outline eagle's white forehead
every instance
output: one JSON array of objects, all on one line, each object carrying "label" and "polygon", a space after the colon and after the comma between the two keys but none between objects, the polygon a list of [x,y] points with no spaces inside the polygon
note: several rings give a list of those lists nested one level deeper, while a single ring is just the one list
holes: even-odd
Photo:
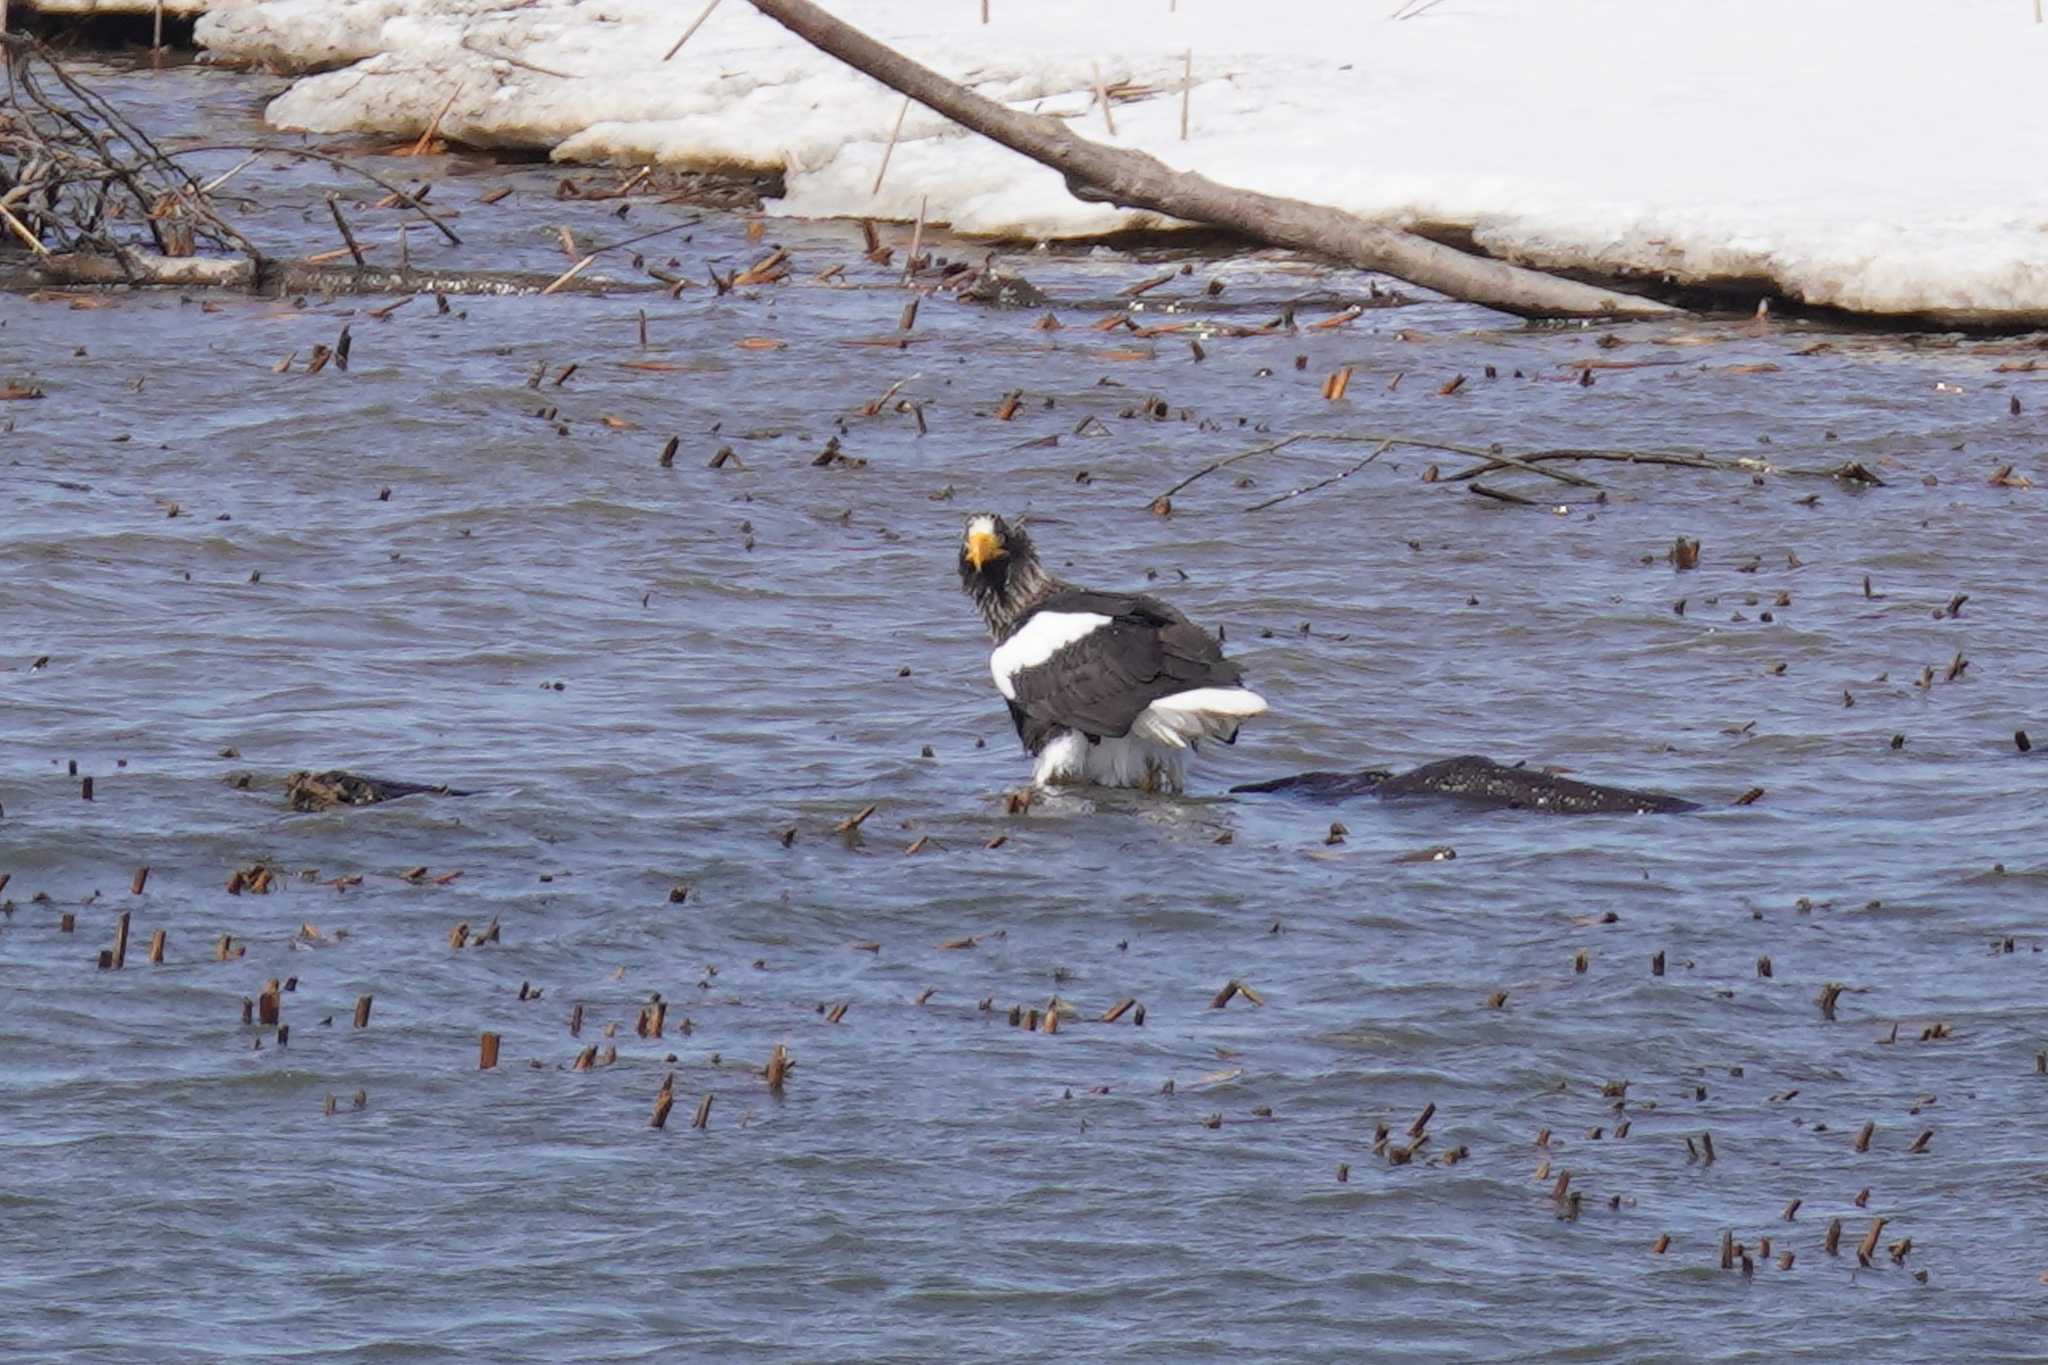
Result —
[{"label": "eagle's white forehead", "polygon": [[995,519],[992,515],[979,515],[969,519],[967,524],[966,533],[970,536],[980,534],[992,536],[996,534]]}]

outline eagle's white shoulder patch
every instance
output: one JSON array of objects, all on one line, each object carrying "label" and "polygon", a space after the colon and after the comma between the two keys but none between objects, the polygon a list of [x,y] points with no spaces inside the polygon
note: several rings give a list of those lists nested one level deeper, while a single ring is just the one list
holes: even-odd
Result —
[{"label": "eagle's white shoulder patch", "polygon": [[1006,699],[1015,700],[1014,679],[1019,672],[1045,663],[1061,649],[1083,638],[1111,622],[1114,618],[1100,613],[1039,611],[1030,617],[1021,628],[991,654],[990,667],[995,685]]}]

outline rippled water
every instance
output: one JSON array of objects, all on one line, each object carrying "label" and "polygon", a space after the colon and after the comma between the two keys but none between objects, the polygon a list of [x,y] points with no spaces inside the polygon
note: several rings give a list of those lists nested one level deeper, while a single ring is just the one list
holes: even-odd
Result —
[{"label": "rippled water", "polygon": [[[2032,346],[1726,325],[1535,331],[1445,303],[1369,312],[1345,329],[1205,340],[1089,331],[1159,266],[1118,254],[1017,259],[1068,326],[926,298],[907,350],[847,344],[893,333],[904,298],[848,225],[768,223],[797,264],[790,283],[732,294],[420,300],[379,321],[379,299],[0,298],[0,374],[48,395],[0,405],[0,897],[0,1132],[0,1350],[23,1357],[523,1360],[1121,1355],[1145,1359],[2039,1359],[2047,1298],[2041,768],[2012,739],[2041,716],[2041,505],[2048,474]],[[1011,816],[1003,797],[1026,777],[951,565],[961,517],[984,507],[1024,515],[1061,573],[1099,587],[1149,587],[1226,633],[1273,714],[1197,765],[1186,799],[1069,794]],[[1471,750],[1691,797],[1697,815],[1566,819],[1442,806],[1225,797],[1229,784],[1313,767],[1400,766]],[[375,161],[462,211],[463,250],[410,234],[422,262],[563,269],[557,225],[602,243],[690,210],[554,200],[559,170]],[[1446,480],[1467,458],[1401,446],[1342,481],[1255,513],[1246,507],[1352,467],[1372,445],[1304,443],[1209,474],[1152,515],[1153,497],[1208,463],[1294,433],[1399,433],[1451,443],[1692,450],[1761,462],[1753,472],[1580,463],[1594,490],[1507,473],[1484,481],[1543,505],[1500,504]],[[1280,257],[1209,257],[1144,299],[1243,326],[1369,287]],[[243,221],[291,250],[326,250],[325,188],[386,241],[390,214],[330,170],[250,170]],[[260,80],[188,70],[116,85],[196,138],[249,135]],[[294,815],[283,776],[333,766],[477,793]],[[759,257],[740,217],[718,216],[645,248],[694,279]],[[288,1047],[239,1010],[278,976]],[[1399,1144],[1429,1104],[1428,1141],[1405,1166],[1374,1155],[1377,1123]],[[274,895],[227,895],[229,874],[258,861],[290,872]],[[1008,1024],[1055,994],[1080,1012],[1049,1036]],[[94,969],[120,910],[134,919],[126,969]],[[798,1062],[779,1096],[756,1074],[777,1042]],[[858,410],[898,381],[926,416]],[[1718,1269],[1724,1229],[1756,1258],[1754,1278]],[[450,928],[496,921],[500,943],[451,951]],[[352,366],[301,372],[349,324]],[[669,1034],[637,1038],[634,1015],[658,991]],[[1882,488],[1797,473],[1861,461]],[[1870,1270],[1854,1257],[1872,1215],[1888,1219]],[[670,1072],[679,1098],[665,1130],[647,1119]],[[568,1069],[589,1043],[616,1045],[616,1065]],[[504,1035],[500,1067],[477,1070],[480,1031]],[[1665,558],[1678,535],[1702,541],[1697,571]],[[1265,1002],[1209,1003],[1234,978]],[[859,467],[813,465],[832,436]]]}]

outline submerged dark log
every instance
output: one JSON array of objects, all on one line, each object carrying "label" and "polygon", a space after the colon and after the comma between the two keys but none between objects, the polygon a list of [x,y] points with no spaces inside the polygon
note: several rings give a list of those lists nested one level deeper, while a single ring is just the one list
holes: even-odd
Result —
[{"label": "submerged dark log", "polygon": [[323,773],[295,772],[286,779],[287,800],[294,811],[315,812],[342,805],[366,805],[422,794],[460,797],[473,794],[445,786],[381,780],[338,770]]},{"label": "submerged dark log", "polygon": [[1232,788],[1232,793],[1288,793],[1320,800],[1340,800],[1370,794],[1385,798],[1444,797],[1480,806],[1568,814],[1597,813],[1666,813],[1698,809],[1696,804],[1673,796],[1578,781],[1519,766],[1506,766],[1480,755],[1465,755],[1430,763],[1401,774],[1368,769],[1351,772],[1315,771]]}]

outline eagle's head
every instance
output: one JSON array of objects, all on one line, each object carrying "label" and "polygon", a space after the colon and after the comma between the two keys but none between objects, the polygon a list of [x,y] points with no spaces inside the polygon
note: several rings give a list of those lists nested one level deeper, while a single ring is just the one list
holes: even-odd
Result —
[{"label": "eagle's head", "polygon": [[1046,590],[1049,581],[1041,570],[1031,540],[1021,527],[1014,527],[994,513],[979,513],[967,519],[959,552],[958,567],[963,588],[972,596],[992,631],[999,636]]}]

